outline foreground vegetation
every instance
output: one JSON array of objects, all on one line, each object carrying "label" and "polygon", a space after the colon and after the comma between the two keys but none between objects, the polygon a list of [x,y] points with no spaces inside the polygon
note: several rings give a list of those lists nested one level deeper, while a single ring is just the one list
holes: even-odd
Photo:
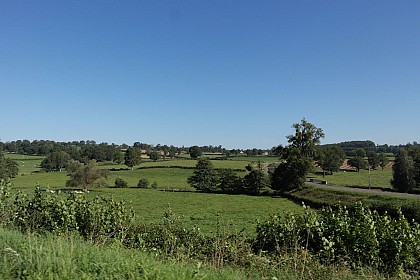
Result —
[{"label": "foreground vegetation", "polygon": [[[396,219],[373,212],[359,204],[353,212],[340,207],[337,211],[328,208],[316,212],[306,209],[304,214],[288,214],[285,218],[275,215],[257,226],[255,238],[243,233],[230,233],[220,224],[216,227],[216,231],[210,234],[204,234],[196,227],[187,227],[170,211],[166,211],[160,222],[148,224],[135,222],[134,213],[128,209],[124,203],[109,199],[96,198],[90,201],[83,195],[73,195],[62,196],[37,189],[32,197],[20,194],[12,195],[9,191],[9,184],[2,183],[0,206],[0,220],[4,226],[18,229],[22,232],[32,234],[36,233],[46,237],[36,237],[41,241],[49,238],[50,234],[56,234],[70,240],[70,245],[77,248],[69,248],[58,239],[58,243],[46,246],[63,246],[58,249],[51,249],[55,258],[38,250],[27,251],[19,245],[6,245],[3,254],[2,272],[7,278],[41,275],[40,269],[44,270],[45,275],[54,275],[60,271],[60,265],[67,265],[76,256],[83,261],[91,254],[97,254],[92,259],[92,265],[99,259],[96,269],[80,265],[85,278],[106,278],[104,272],[120,277],[149,279],[142,273],[150,273],[138,261],[133,264],[131,257],[126,257],[127,252],[133,252],[141,260],[148,259],[141,252],[154,255],[165,262],[188,263],[202,263],[206,268],[202,271],[208,271],[212,267],[222,268],[230,270],[234,268],[236,272],[228,272],[229,277],[258,277],[291,275],[306,278],[316,278],[327,275],[351,278],[361,273],[350,269],[358,267],[371,267],[360,272],[381,277],[375,270],[380,269],[387,272],[388,276],[396,273],[415,276],[418,272],[420,245],[420,226],[415,223],[410,224],[400,213]],[[111,256],[122,256],[119,261],[102,271],[101,267],[108,264]],[[96,253],[98,249],[89,244],[83,245],[78,236],[105,249],[100,253]],[[79,271],[68,268],[61,271],[75,277]],[[79,257],[75,250],[79,247],[86,247],[86,254],[82,251]],[[186,277],[191,277],[192,270],[184,271]],[[70,256],[61,254],[67,251],[71,252]],[[154,278],[156,270],[151,270],[151,274]],[[219,274],[221,278],[225,277],[222,270]],[[172,271],[168,267],[161,271]],[[337,275],[336,270],[344,271]],[[41,253],[43,258],[36,256]],[[129,270],[121,274],[124,269]]]}]

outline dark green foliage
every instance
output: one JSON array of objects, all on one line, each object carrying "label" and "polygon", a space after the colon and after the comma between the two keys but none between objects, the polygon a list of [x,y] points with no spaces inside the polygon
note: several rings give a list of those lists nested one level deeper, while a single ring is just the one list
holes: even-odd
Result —
[{"label": "dark green foliage", "polygon": [[82,236],[91,240],[98,241],[110,238],[122,238],[124,231],[128,229],[132,221],[133,213],[126,209],[123,202],[117,202],[112,199],[97,198],[87,200],[84,195],[78,195],[72,194],[64,198],[55,193],[48,191],[43,191],[37,188],[33,196],[29,196],[18,193],[13,199],[8,202],[8,207],[6,211],[7,218],[5,222],[17,227],[24,232],[48,232],[63,233],[73,231],[77,232]]},{"label": "dark green foliage", "polygon": [[366,154],[366,151],[376,151],[377,147],[375,143],[371,141],[367,140],[368,141],[349,141],[332,144],[323,145],[324,147],[332,145],[341,147],[344,151],[347,156],[355,156],[352,152],[357,149],[363,149]]},{"label": "dark green foliage", "polygon": [[411,225],[399,211],[398,217],[394,219],[387,215],[382,215],[363,206],[359,203],[350,211],[346,207],[338,206],[334,210],[330,208],[323,208],[320,212],[316,212],[307,210],[304,215],[286,215],[285,217],[273,216],[267,221],[257,226],[256,249],[276,254],[298,250],[307,250],[314,255],[318,256],[323,263],[335,263],[339,262],[348,263],[355,267],[368,266],[387,271],[404,271],[417,270],[420,263],[420,226],[416,223]]},{"label": "dark green foliage", "polygon": [[189,152],[190,156],[192,159],[196,159],[202,155],[202,151],[201,151],[200,147],[196,146],[193,146],[189,148]]},{"label": "dark green foliage", "polygon": [[387,157],[384,153],[381,153],[378,155],[379,165],[380,166],[383,171],[384,169],[389,162],[388,158]]},{"label": "dark green foliage", "polygon": [[279,165],[274,171],[271,177],[271,189],[282,192],[300,188],[303,186],[306,180],[306,176],[313,166],[313,162],[311,158],[301,157],[299,150],[295,149],[289,149],[287,160],[279,164]]},{"label": "dark green foliage", "polygon": [[349,156],[355,157],[359,157],[363,158],[366,157],[366,150],[362,148],[356,148],[358,149],[353,149],[349,154]]},{"label": "dark green foliage", "polygon": [[300,123],[293,124],[292,126],[295,130],[295,134],[287,136],[289,146],[283,148],[281,145],[274,149],[274,153],[280,156],[284,160],[274,171],[271,176],[271,188],[278,191],[286,191],[302,187],[306,179],[306,175],[312,168],[317,145],[320,143],[320,139],[325,136],[322,129],[315,126],[304,119],[302,119]]},{"label": "dark green foliage", "polygon": [[120,177],[118,177],[116,178],[114,183],[115,187],[120,188],[127,188],[128,186],[128,182],[122,178]]},{"label": "dark green foliage", "polygon": [[419,186],[420,184],[420,148],[418,147],[414,147],[409,150],[409,154],[413,160],[414,166],[414,171],[415,173],[414,178],[416,182],[416,185]]},{"label": "dark green foliage", "polygon": [[269,181],[268,177],[264,172],[259,169],[253,169],[255,170],[251,170],[247,175],[246,174],[243,180],[244,190],[245,193],[256,195],[260,193],[263,189],[269,186]]},{"label": "dark green foliage", "polygon": [[124,164],[132,169],[133,169],[134,166],[140,164],[141,160],[141,150],[137,149],[138,148],[129,147],[126,151],[124,157]]},{"label": "dark green foliage", "polygon": [[140,188],[148,188],[149,186],[149,180],[146,178],[140,178],[137,184],[137,187]]},{"label": "dark green foliage", "polygon": [[232,169],[223,169],[218,171],[218,175],[219,179],[218,182],[218,189],[225,193],[242,193],[243,191],[243,182],[242,178],[237,175],[236,174]]},{"label": "dark green foliage", "polygon": [[197,190],[205,192],[212,192],[217,190],[218,180],[218,176],[217,172],[214,168],[212,162],[207,158],[200,158],[198,160],[192,176],[189,177],[187,181],[191,186]]},{"label": "dark green foliage", "polygon": [[412,190],[416,185],[415,174],[416,176],[414,162],[412,158],[405,149],[401,149],[395,160],[393,167],[393,178],[391,181],[392,187],[400,192],[408,192]]},{"label": "dark green foliage", "polygon": [[376,152],[372,151],[369,151],[367,157],[368,155],[368,162],[369,166],[373,169],[375,169],[379,166],[380,162],[380,160],[379,156]]},{"label": "dark green foliage", "polygon": [[5,179],[12,178],[18,175],[19,169],[18,164],[13,160],[12,159],[4,158],[3,154],[0,153],[0,179]]},{"label": "dark green foliage", "polygon": [[102,185],[105,183],[98,179],[106,179],[109,173],[109,170],[97,169],[95,161],[91,161],[86,164],[82,164],[74,162],[68,165],[67,169],[69,172],[70,179],[66,183],[66,187],[82,187],[85,192],[89,186],[98,185]]},{"label": "dark green foliage", "polygon": [[70,155],[67,152],[59,150],[60,151],[55,151],[48,155],[41,163],[41,167],[45,169],[47,172],[54,171],[58,171],[62,172],[63,167],[64,169],[71,159]]},{"label": "dark green foliage", "polygon": [[307,157],[311,158],[315,156],[315,147],[320,143],[320,139],[326,137],[322,129],[317,127],[311,123],[309,123],[304,117],[300,123],[296,123],[291,127],[295,129],[295,134],[287,136],[288,141],[290,145],[290,147],[297,148],[300,152],[301,157]]},{"label": "dark green foliage", "polygon": [[351,158],[347,161],[348,165],[349,165],[356,168],[357,172],[359,172],[361,168],[362,169],[363,169],[367,167],[367,163],[366,162],[363,158],[359,156],[354,156],[356,157]]},{"label": "dark green foliage", "polygon": [[325,175],[325,171],[327,171],[331,173],[339,171],[341,165],[342,165],[345,158],[345,154],[342,148],[341,148],[337,146],[328,146],[328,147],[321,149],[318,150],[318,163],[323,170],[324,172],[324,177]]},{"label": "dark green foliage", "polygon": [[160,153],[156,152],[150,152],[148,155],[150,159],[156,162],[159,158],[160,159],[161,156]]}]

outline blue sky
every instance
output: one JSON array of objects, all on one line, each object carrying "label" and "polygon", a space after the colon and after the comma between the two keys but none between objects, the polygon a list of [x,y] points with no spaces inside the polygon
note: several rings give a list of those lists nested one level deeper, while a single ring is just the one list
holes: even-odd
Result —
[{"label": "blue sky", "polygon": [[185,145],[221,145],[228,148],[269,148],[286,142],[285,136],[292,133],[291,125],[305,118],[324,130],[326,136],[322,143],[369,139],[378,144],[403,144],[420,139],[420,0],[397,1],[376,0],[286,1],[197,1],[127,1],[16,1],[2,0],[0,4],[0,95],[1,141],[47,139],[58,141],[87,140],[120,144],[138,141],[152,144]]}]

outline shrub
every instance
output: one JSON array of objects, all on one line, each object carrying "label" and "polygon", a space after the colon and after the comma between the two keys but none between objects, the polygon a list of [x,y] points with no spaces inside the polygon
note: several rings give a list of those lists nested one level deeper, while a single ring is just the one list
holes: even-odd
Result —
[{"label": "shrub", "polygon": [[115,180],[115,187],[120,188],[127,188],[128,186],[127,180],[126,182],[123,178],[117,177]]},{"label": "shrub", "polygon": [[155,181],[151,184],[151,188],[153,189],[157,189],[158,185],[156,181]]},{"label": "shrub", "polygon": [[381,215],[358,203],[350,210],[344,206],[337,205],[335,210],[330,207],[323,208],[320,212],[306,210],[304,215],[286,215],[285,217],[273,216],[267,221],[258,225],[255,246],[258,252],[265,251],[276,255],[281,253],[299,250],[307,250],[318,257],[323,263],[340,262],[350,264],[354,267],[367,266],[390,272],[397,271],[409,271],[416,270],[420,264],[420,225],[414,221],[411,225],[399,210],[397,218],[393,219],[387,214]]},{"label": "shrub", "polygon": [[149,180],[146,178],[140,178],[137,184],[137,187],[140,188],[148,188],[149,186]]},{"label": "shrub", "polygon": [[133,212],[125,208],[124,202],[117,202],[111,198],[107,199],[103,198],[88,199],[83,195],[72,194],[65,198],[52,191],[42,191],[37,187],[33,196],[19,193],[12,197],[10,206],[6,210],[14,215],[8,215],[9,218],[8,223],[19,228],[22,232],[48,232],[63,233],[75,231],[85,238],[98,242],[102,242],[109,238],[115,238],[122,239],[126,230],[131,226],[133,216]]}]

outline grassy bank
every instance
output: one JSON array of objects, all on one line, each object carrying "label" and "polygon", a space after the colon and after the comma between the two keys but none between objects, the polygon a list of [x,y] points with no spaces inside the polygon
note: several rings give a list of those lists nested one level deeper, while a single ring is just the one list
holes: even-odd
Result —
[{"label": "grassy bank", "polygon": [[109,246],[97,246],[85,241],[76,236],[61,236],[47,235],[43,236],[29,235],[24,235],[16,231],[0,228],[0,279],[6,279],[103,279],[232,279],[244,279],[249,278],[244,272],[227,269],[213,269],[200,267],[200,264],[183,264],[171,262],[162,262],[157,260],[150,254],[137,250],[124,249],[117,244]]}]

